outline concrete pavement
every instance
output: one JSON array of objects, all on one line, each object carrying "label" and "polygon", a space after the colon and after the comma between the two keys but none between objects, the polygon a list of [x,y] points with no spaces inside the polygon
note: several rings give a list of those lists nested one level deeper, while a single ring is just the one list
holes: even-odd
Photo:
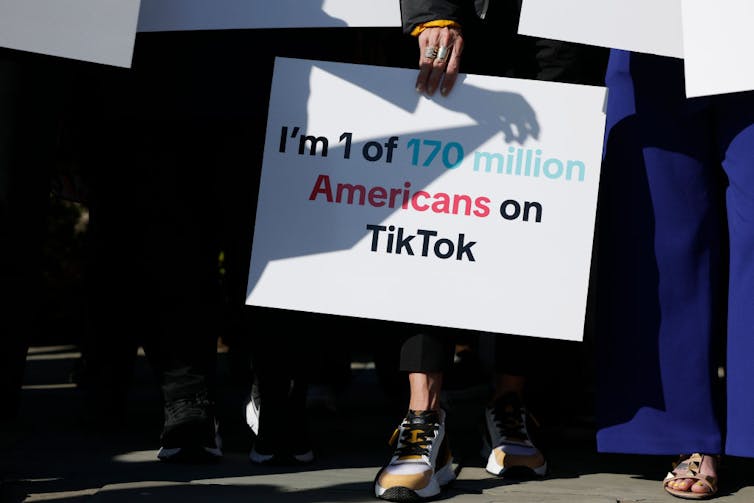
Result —
[{"label": "concrete pavement", "polygon": [[[0,439],[2,448],[0,493],[3,503],[50,501],[67,503],[152,501],[186,503],[202,502],[245,503],[274,501],[284,503],[377,501],[372,494],[372,479],[390,451],[386,443],[397,421],[385,403],[373,369],[368,364],[353,368],[353,381],[336,412],[319,408],[310,409],[310,428],[318,461],[305,468],[263,467],[251,464],[246,457],[251,444],[237,390],[227,387],[221,414],[225,457],[217,464],[196,466],[167,464],[155,460],[161,417],[159,396],[146,362],[141,358],[137,365],[125,423],[118,434],[104,433],[81,420],[82,395],[67,378],[78,355],[75,347],[33,348],[27,361],[26,382],[19,421],[3,427]],[[542,446],[550,459],[551,474],[543,480],[508,483],[485,474],[482,459],[476,455],[478,435],[469,421],[457,420],[449,429],[452,448],[461,462],[459,478],[441,500],[462,503],[504,502],[665,503],[682,501],[664,493],[659,482],[669,467],[668,458],[596,454],[591,426],[567,424],[550,434]],[[748,459],[726,458],[721,469],[721,485],[718,500],[722,503],[754,503],[754,463]]]}]

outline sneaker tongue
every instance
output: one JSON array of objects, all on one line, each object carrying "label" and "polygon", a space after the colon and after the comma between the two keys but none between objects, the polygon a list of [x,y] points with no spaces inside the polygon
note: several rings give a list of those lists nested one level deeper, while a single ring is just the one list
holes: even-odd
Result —
[{"label": "sneaker tongue", "polygon": [[410,410],[405,420],[410,424],[435,424],[440,422],[439,412],[431,410],[425,411],[418,411]]}]

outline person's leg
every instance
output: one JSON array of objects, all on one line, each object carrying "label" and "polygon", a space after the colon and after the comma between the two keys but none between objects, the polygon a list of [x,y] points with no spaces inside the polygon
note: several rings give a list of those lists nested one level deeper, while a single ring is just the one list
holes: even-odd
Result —
[{"label": "person's leg", "polygon": [[531,417],[525,405],[525,393],[528,375],[537,372],[536,363],[538,354],[542,358],[541,349],[542,341],[527,337],[508,334],[497,334],[495,338],[494,382],[491,396],[485,408],[484,443],[487,459],[486,471],[496,476],[519,477],[544,476],[547,472],[547,465],[544,455],[534,444],[530,435]]},{"label": "person's leg", "polygon": [[60,101],[67,87],[65,76],[61,71],[61,64],[45,56],[23,53],[0,48],[0,178],[0,314],[3,348],[0,352],[0,401],[3,405],[0,420],[13,419],[18,412],[27,348],[38,328],[39,312],[39,289],[42,285],[42,252],[46,228],[50,186],[50,174],[55,158],[55,149],[58,133]]},{"label": "person's leg", "polygon": [[[705,100],[686,100],[683,91],[683,68],[681,60],[613,51],[606,80],[609,87],[607,133],[600,194],[599,219],[597,367],[597,441],[598,451],[647,454],[720,453],[722,435],[717,419],[715,375],[715,336],[720,333],[719,306],[721,270],[721,239],[719,161],[715,156],[709,109]],[[684,490],[692,484],[691,473],[681,469],[680,476],[664,481],[667,491]],[[701,474],[715,478],[714,465],[706,463]],[[680,467],[689,466],[699,473],[696,461],[689,459]]]},{"label": "person's leg", "polygon": [[716,364],[712,350],[719,328],[720,267],[719,164],[714,163],[708,114],[703,101],[686,100],[683,91],[683,68],[680,60],[614,51],[607,80],[609,88],[606,151],[602,174],[599,216],[597,368],[597,439],[599,451],[647,454],[720,453],[721,433],[716,414],[714,376]]},{"label": "person's leg", "polygon": [[436,411],[440,409],[440,395],[442,388],[442,384],[443,372],[410,372],[408,376],[410,388],[409,410],[422,411],[426,411],[431,410]]},{"label": "person's leg", "polygon": [[452,362],[454,346],[451,334],[446,331],[436,328],[432,331],[406,337],[400,348],[400,356],[399,369],[408,375],[410,391],[409,410],[440,410],[440,394],[442,387],[443,372],[447,371]]},{"label": "person's leg", "polygon": [[[111,68],[93,70],[84,98],[90,106],[85,122],[89,125],[86,165],[92,172],[92,219],[99,219],[99,235],[92,263],[99,266],[103,276],[94,278],[100,290],[91,292],[102,309],[97,312],[100,324],[94,337],[109,355],[106,335],[110,327],[125,340],[113,345],[128,351],[135,333],[154,368],[164,401],[164,421],[158,457],[163,460],[202,461],[219,457],[215,403],[214,376],[218,331],[216,324],[217,286],[216,222],[213,201],[214,163],[220,137],[217,121],[186,115],[181,107],[171,108],[173,100],[184,102],[163,90],[163,79],[175,79],[192,65],[189,61],[172,60],[176,67],[166,68],[163,61],[171,60],[169,48],[157,43],[158,38],[141,39],[135,54],[136,73]],[[115,375],[105,365],[122,360],[116,354],[112,361],[101,361],[99,366],[117,382],[128,377]],[[163,98],[159,108],[151,108],[159,98]],[[108,159],[107,169],[102,169],[102,159]]]},{"label": "person's leg", "polygon": [[[154,290],[141,291],[146,283],[140,251],[142,247],[142,204],[145,199],[138,184],[135,191],[127,189],[123,184],[122,171],[114,161],[108,169],[101,169],[99,163],[102,157],[109,155],[111,151],[104,142],[94,141],[94,145],[85,149],[83,154],[86,182],[89,187],[89,213],[84,280],[89,317],[86,331],[81,344],[83,368],[80,385],[84,392],[86,407],[84,419],[95,428],[105,431],[117,430],[127,422],[127,402],[138,346],[142,340],[151,340],[155,327],[147,307],[146,297]],[[83,110],[87,103],[79,100],[79,105]]]},{"label": "person's leg", "polygon": [[728,298],[727,355],[726,371],[727,407],[726,454],[749,457],[754,457],[754,403],[751,399],[751,387],[754,382],[754,368],[751,364],[751,356],[754,352],[754,311],[752,303],[754,296],[754,187],[754,171],[751,166],[754,155],[754,93],[748,92],[721,97],[715,102],[718,120],[720,151],[724,153],[723,163],[729,182],[726,193],[727,213],[729,234],[730,262]]},{"label": "person's leg", "polygon": [[538,371],[534,367],[537,362],[537,351],[542,348],[537,346],[538,341],[529,337],[506,334],[496,334],[494,342],[494,375],[491,402],[505,395],[512,393],[518,395],[523,401],[528,376]]},{"label": "person's leg", "polygon": [[442,388],[443,372],[447,370],[452,362],[454,344],[449,334],[436,329],[434,334],[425,333],[408,337],[401,347],[400,369],[408,374],[410,392],[408,410],[403,420],[393,435],[390,442],[394,449],[389,460],[377,474],[374,485],[375,496],[390,501],[413,501],[431,498],[439,494],[442,487],[456,478],[452,466],[452,458],[445,433],[445,414],[440,405],[440,395]]},{"label": "person's leg", "polygon": [[517,375],[504,372],[497,372],[494,379],[492,402],[503,396],[512,393],[517,395],[523,400],[524,390],[526,382],[526,377],[522,375]]},{"label": "person's leg", "polygon": [[[316,359],[316,346],[321,333],[326,330],[325,315],[277,309],[254,307],[249,310],[249,331],[253,340],[251,349],[252,365],[255,377],[256,397],[258,409],[258,427],[249,457],[252,462],[262,464],[292,465],[310,463],[315,459],[309,435],[306,405],[306,397],[310,379],[310,371]],[[306,327],[306,334],[301,333],[301,325]]]},{"label": "person's leg", "polygon": [[[178,447],[187,454],[192,450],[200,454],[197,460],[218,458],[221,454],[217,439],[218,420],[217,415],[216,360],[219,331],[218,312],[219,299],[216,240],[214,236],[216,220],[212,208],[208,208],[200,195],[212,200],[214,155],[219,141],[213,128],[217,120],[187,120],[182,124],[157,122],[157,127],[168,125],[173,133],[163,134],[164,145],[146,151],[145,165],[152,167],[151,217],[145,243],[152,252],[152,260],[144,264],[156,292],[154,299],[158,327],[152,344],[159,357],[156,361],[164,399],[166,415],[161,444],[163,448]],[[151,131],[150,138],[158,137],[159,130]]]},{"label": "person's leg", "polygon": [[[217,431],[215,368],[219,330],[215,315],[217,306],[217,252],[213,249],[212,226],[215,222],[211,207],[203,201],[212,198],[211,170],[214,139],[211,122],[187,119],[181,122],[139,114],[130,123],[130,129],[117,125],[115,118],[109,131],[117,139],[111,143],[112,151],[122,151],[121,160],[124,172],[131,175],[117,180],[115,190],[125,205],[114,214],[134,241],[126,245],[134,254],[126,258],[129,264],[115,263],[108,264],[119,274],[128,270],[134,275],[123,280],[124,303],[110,304],[109,311],[118,316],[124,316],[124,306],[131,305],[137,310],[128,314],[125,325],[137,333],[157,376],[164,404],[164,420],[158,456],[160,460],[199,462],[217,459],[221,454]],[[115,236],[106,246],[118,247],[119,241]],[[139,199],[138,204],[129,203],[129,196]]]}]

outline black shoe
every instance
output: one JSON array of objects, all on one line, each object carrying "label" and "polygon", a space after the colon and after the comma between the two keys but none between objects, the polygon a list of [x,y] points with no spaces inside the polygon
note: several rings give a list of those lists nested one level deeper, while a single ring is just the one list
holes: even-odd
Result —
[{"label": "black shoe", "polygon": [[157,455],[158,459],[165,461],[195,463],[217,461],[222,457],[221,442],[218,432],[218,424],[214,415],[212,402],[203,395],[185,398],[166,403],[164,428],[161,437],[161,447]]},{"label": "black shoe", "polygon": [[533,443],[529,434],[527,424],[531,419],[519,396],[514,393],[508,393],[499,398],[485,409],[485,454],[488,459],[485,471],[497,476],[507,476],[513,478],[524,478],[541,477],[547,474],[547,463],[543,454]]}]

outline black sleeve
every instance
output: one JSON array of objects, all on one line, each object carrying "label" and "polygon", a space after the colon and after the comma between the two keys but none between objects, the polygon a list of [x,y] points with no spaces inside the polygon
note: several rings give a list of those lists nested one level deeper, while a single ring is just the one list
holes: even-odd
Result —
[{"label": "black sleeve", "polygon": [[402,23],[403,30],[406,34],[410,34],[416,26],[429,21],[440,20],[448,20],[457,22],[463,26],[465,20],[468,16],[469,12],[473,12],[473,2],[466,0],[400,0]]},{"label": "black sleeve", "polygon": [[609,51],[605,48],[556,40],[544,39],[538,39],[535,43],[538,67],[537,80],[543,80],[594,85],[604,85],[604,75],[606,68]]}]

